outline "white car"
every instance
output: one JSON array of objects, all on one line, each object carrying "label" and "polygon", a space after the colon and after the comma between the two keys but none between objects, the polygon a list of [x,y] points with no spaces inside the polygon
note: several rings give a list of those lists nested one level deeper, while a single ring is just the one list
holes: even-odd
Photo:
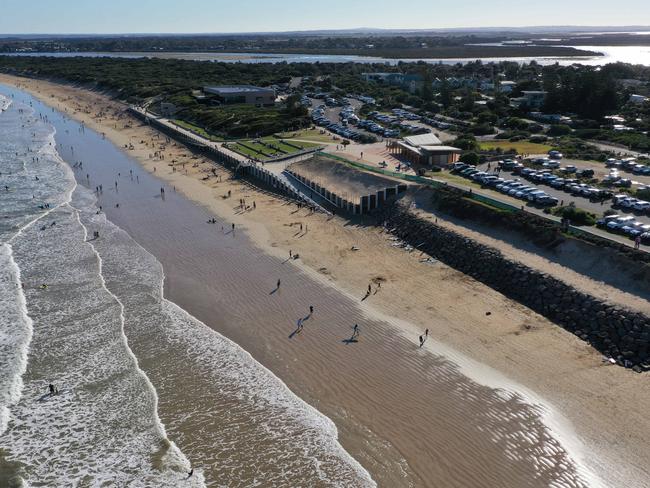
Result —
[{"label": "white car", "polygon": [[641,200],[639,200],[633,204],[632,208],[637,211],[644,212],[650,209],[650,202],[645,201]]},{"label": "white car", "polygon": [[638,200],[636,198],[628,197],[630,198],[626,198],[619,201],[619,205],[622,207],[627,208],[631,208],[636,204]]}]

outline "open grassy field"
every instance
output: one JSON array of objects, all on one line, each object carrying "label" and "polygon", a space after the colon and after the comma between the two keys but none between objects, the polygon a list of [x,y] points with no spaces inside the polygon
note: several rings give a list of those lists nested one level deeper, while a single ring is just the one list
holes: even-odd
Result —
[{"label": "open grassy field", "polygon": [[534,143],[526,141],[520,141],[514,142],[503,140],[495,140],[491,141],[479,141],[480,149],[485,150],[495,149],[499,148],[505,151],[513,149],[519,154],[545,154],[552,149],[552,146],[544,144]]},{"label": "open grassy field", "polygon": [[276,136],[285,139],[297,139],[309,141],[312,141],[316,143],[331,143],[335,142],[330,134],[325,132],[326,133],[321,134],[320,129],[304,129],[306,130],[276,134]]}]

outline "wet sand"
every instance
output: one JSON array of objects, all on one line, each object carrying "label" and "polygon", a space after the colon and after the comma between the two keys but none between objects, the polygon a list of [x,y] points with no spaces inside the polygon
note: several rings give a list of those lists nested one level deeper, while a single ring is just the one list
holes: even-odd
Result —
[{"label": "wet sand", "polygon": [[[164,167],[163,163],[146,159],[147,147],[135,152],[150,171],[157,165],[157,173],[223,217],[227,224],[236,220],[238,231],[231,246],[233,250],[251,249],[248,255],[224,258],[219,235],[196,238],[208,224],[187,222],[184,213],[159,222],[174,222],[183,229],[177,241],[169,231],[155,238],[157,226],[138,221],[129,222],[131,211],[112,217],[143,242],[163,263],[167,275],[166,294],[211,326],[235,340],[287,382],[292,389],[336,422],[343,445],[385,486],[400,486],[409,477],[414,485],[477,486],[546,486],[554,470],[548,469],[540,478],[531,478],[532,456],[515,462],[504,446],[519,436],[509,420],[522,414],[529,432],[541,432],[535,426],[540,417],[516,400],[503,401],[495,391],[480,386],[459,374],[447,358],[464,362],[461,356],[438,345],[441,340],[473,358],[490,365],[551,400],[575,425],[588,450],[621,467],[610,472],[610,479],[635,478],[641,487],[647,473],[644,446],[648,428],[641,411],[647,395],[647,380],[617,368],[600,367],[599,356],[573,336],[483,286],[443,266],[422,265],[416,257],[390,247],[385,238],[372,229],[344,227],[340,221],[327,222],[319,216],[308,217],[272,197],[262,195],[241,184],[225,181],[208,186]],[[291,341],[287,336],[310,303],[317,307],[313,323]],[[237,216],[233,208],[240,195],[257,201],[257,211]],[[356,318],[363,327],[360,343],[342,344]],[[385,279],[380,292],[359,303],[371,278]],[[417,349],[417,337],[426,325],[430,327],[432,337],[423,350]],[[531,437],[514,451],[533,453],[542,446]],[[282,264],[289,248],[301,254],[301,263]],[[308,222],[310,231],[303,238],[289,222]],[[283,272],[281,295],[267,295]],[[81,92],[70,89],[49,87],[58,97]],[[466,369],[476,376],[482,374],[482,366],[470,362]],[[233,202],[220,199],[226,188],[233,188]],[[131,130],[145,140],[148,130],[135,128]],[[109,124],[94,122],[112,137]],[[349,252],[350,242],[358,245],[362,252]],[[600,461],[590,455],[589,464],[598,468]],[[121,132],[122,141],[132,139],[128,131]],[[401,322],[389,316],[401,316],[410,322]],[[607,474],[606,465],[597,470]]]},{"label": "wet sand", "polygon": [[[364,295],[349,296],[299,270],[292,261],[262,254],[236,226],[233,232],[229,221],[221,219],[215,224],[206,224],[212,214],[196,208],[167,185],[163,196],[159,180],[143,172],[115,149],[95,146],[101,141],[90,134],[79,136],[75,127],[57,136],[62,156],[68,161],[85,160],[83,169],[76,171],[78,182],[92,188],[102,183],[104,190],[98,197],[110,220],[128,232],[164,265],[166,296],[210,326],[242,345],[307,401],[333,420],[340,427],[343,444],[373,475],[380,486],[547,486],[554,481],[582,485],[569,456],[544,424],[540,411],[515,394],[507,394],[474,382],[459,371],[458,366],[437,351],[433,339],[422,349],[402,332],[393,319],[385,318],[359,307]],[[184,414],[184,403],[167,404],[161,393],[161,415],[173,436],[174,419]],[[219,436],[220,425],[202,432],[183,432],[190,445],[201,445],[201,436]],[[204,393],[197,383],[177,385],[186,401]],[[361,325],[359,339],[351,340],[354,324]],[[195,463],[201,460],[201,452],[188,452]],[[246,438],[248,428],[242,425],[241,436]],[[313,316],[309,312],[309,305],[316,307]],[[295,217],[305,217],[303,209]]]}]

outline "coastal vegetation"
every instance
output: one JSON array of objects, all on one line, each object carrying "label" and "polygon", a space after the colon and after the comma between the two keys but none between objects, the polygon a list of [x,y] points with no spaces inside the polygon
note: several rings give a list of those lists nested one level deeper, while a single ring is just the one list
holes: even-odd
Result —
[{"label": "coastal vegetation", "polygon": [[534,143],[529,141],[519,141],[497,140],[493,140],[489,141],[480,141],[478,144],[481,150],[486,150],[490,151],[492,150],[504,152],[514,152],[518,154],[545,154],[552,149],[552,146],[547,144]]},{"label": "coastal vegetation", "polygon": [[0,52],[147,52],[151,53],[182,52],[289,54],[352,55],[394,58],[456,58],[560,56],[599,55],[599,53],[562,46],[542,46],[522,44],[497,45],[504,40],[508,40],[509,36],[483,34],[439,35],[433,34],[409,35],[298,35],[259,34],[246,36],[240,35],[146,36],[101,37],[97,36],[66,38],[5,39],[0,44]]},{"label": "coastal vegetation", "polygon": [[[169,102],[177,108],[174,118],[197,127],[215,140],[253,138],[310,129],[311,123],[307,110],[301,102],[300,95],[324,93],[336,99],[362,95],[373,99],[375,104],[363,104],[359,109],[359,117],[367,117],[371,111],[389,112],[396,107],[406,107],[426,118],[441,116],[451,131],[459,137],[452,143],[463,150],[477,152],[495,148],[495,152],[542,153],[551,145],[568,155],[600,160],[608,155],[586,144],[586,140],[611,142],[641,151],[650,149],[650,105],[629,103],[632,93],[650,94],[650,67],[612,64],[603,67],[524,64],[504,61],[499,63],[473,62],[453,65],[418,63],[403,63],[396,65],[348,63],[235,63],[203,62],[175,59],[20,56],[0,56],[0,70],[24,76],[46,78],[81,84],[104,90],[129,103],[148,104],[155,112],[158,102]],[[271,107],[236,105],[218,106],[199,96],[204,85],[250,84],[275,88],[282,101]],[[368,72],[400,73],[423,81],[416,88],[368,81],[363,74]],[[546,98],[540,107],[530,107],[525,102],[512,103],[531,90],[546,91]],[[506,93],[496,89],[499,80],[511,80],[512,92]],[[626,125],[622,131],[609,116],[622,117]],[[313,131],[308,134],[316,143],[327,137]],[[494,135],[494,141],[478,143],[476,137]]]}]

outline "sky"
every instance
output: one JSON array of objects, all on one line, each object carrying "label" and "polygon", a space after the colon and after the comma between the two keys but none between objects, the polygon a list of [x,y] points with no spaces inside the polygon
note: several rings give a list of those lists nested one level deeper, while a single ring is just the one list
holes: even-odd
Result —
[{"label": "sky", "polygon": [[296,30],[372,28],[423,29],[429,28],[574,25],[585,26],[650,25],[650,9],[648,0],[525,0],[329,0],[325,1],[289,0],[8,0],[0,0],[0,34],[46,33],[51,34],[100,33],[214,33],[237,32],[274,32]]}]

